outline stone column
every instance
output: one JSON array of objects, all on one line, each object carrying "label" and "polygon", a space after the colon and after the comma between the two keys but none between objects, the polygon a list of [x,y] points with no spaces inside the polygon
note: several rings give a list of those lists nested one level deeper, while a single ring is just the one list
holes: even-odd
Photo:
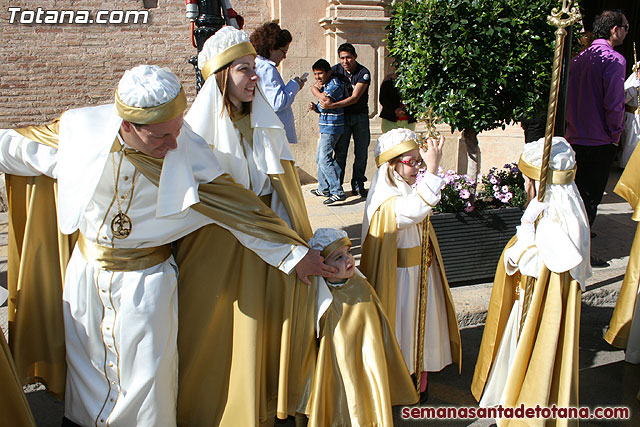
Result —
[{"label": "stone column", "polygon": [[391,69],[391,59],[387,57],[385,38],[386,34],[385,28],[389,20],[389,12],[385,7],[391,2],[387,0],[329,0],[325,15],[319,22],[320,26],[324,29],[325,57],[333,64],[338,62],[337,48],[343,43],[348,42],[354,45],[358,56],[357,60],[371,71],[372,76],[369,92],[369,109],[371,118],[379,112],[378,101],[378,89],[384,77]]}]

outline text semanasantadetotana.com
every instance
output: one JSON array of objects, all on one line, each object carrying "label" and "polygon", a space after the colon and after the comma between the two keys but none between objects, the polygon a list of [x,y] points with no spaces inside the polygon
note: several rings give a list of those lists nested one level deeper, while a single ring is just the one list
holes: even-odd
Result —
[{"label": "text semanasantadetotana.com", "polygon": [[402,419],[523,419],[531,419],[535,418],[544,419],[628,419],[630,415],[629,407],[597,407],[593,409],[586,407],[557,407],[553,405],[549,407],[542,407],[538,405],[530,408],[522,404],[517,407],[507,407],[499,406],[487,408],[465,407],[402,407],[401,412]]}]

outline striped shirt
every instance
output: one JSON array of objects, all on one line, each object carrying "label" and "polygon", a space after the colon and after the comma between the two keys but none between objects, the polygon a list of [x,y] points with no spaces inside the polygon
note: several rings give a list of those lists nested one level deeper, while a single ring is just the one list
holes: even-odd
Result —
[{"label": "striped shirt", "polygon": [[[344,130],[344,108],[326,109],[321,109],[319,102],[317,106],[319,114],[319,123],[320,133],[325,134],[341,134]],[[322,91],[325,93],[335,102],[339,101],[345,98],[345,93],[343,84],[336,77],[332,77],[330,81],[325,85]]]}]

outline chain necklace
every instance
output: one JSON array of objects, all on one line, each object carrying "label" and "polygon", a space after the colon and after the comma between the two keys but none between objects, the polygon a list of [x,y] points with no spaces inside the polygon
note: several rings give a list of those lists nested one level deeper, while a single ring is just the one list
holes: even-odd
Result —
[{"label": "chain necklace", "polygon": [[[118,195],[118,179],[120,175],[120,171],[124,156],[124,153],[121,149],[121,155],[117,172],[116,174],[115,161],[112,157],[113,177],[114,175],[115,196],[118,211],[111,222],[111,229],[113,237],[119,239],[124,239],[131,234],[132,226],[131,218],[127,214],[132,202],[133,194],[137,177],[137,170],[134,170],[131,187],[125,194],[120,197]],[[125,200],[130,197],[126,210],[123,212],[120,199]]]}]

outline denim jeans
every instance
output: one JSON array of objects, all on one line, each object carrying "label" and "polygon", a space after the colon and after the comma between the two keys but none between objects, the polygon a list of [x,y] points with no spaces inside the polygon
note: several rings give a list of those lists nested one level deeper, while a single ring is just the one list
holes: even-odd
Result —
[{"label": "denim jeans", "polygon": [[332,195],[344,196],[344,192],[340,183],[336,161],[334,157],[334,148],[341,134],[329,134],[321,133],[316,154],[316,161],[318,168],[318,190],[323,193],[329,193]]},{"label": "denim jeans", "polygon": [[341,185],[344,181],[347,154],[352,134],[354,142],[354,160],[351,184],[353,190],[360,189],[364,189],[364,183],[366,180],[365,173],[367,164],[368,148],[370,141],[369,116],[365,113],[359,113],[355,114],[345,114],[345,125],[343,134],[340,137],[335,147],[335,155]]}]

